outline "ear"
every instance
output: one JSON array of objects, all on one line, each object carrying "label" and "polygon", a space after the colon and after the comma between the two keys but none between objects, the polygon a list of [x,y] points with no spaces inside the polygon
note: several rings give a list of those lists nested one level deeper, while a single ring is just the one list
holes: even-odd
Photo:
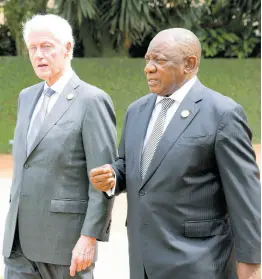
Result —
[{"label": "ear", "polygon": [[186,74],[190,74],[195,71],[195,70],[197,67],[197,57],[194,55],[190,56],[189,56],[186,61],[185,66],[184,73]]},{"label": "ear", "polygon": [[71,52],[72,46],[70,42],[69,41],[66,45],[66,56],[69,56],[70,52]]}]

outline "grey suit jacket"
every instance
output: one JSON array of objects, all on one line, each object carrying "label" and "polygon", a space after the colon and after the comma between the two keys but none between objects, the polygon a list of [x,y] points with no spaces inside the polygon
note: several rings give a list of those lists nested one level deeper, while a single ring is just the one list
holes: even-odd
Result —
[{"label": "grey suit jacket", "polygon": [[[13,151],[14,161],[14,170],[11,191],[11,201],[6,223],[3,251],[4,256],[9,257],[13,244],[16,225],[18,221],[20,243],[25,256],[34,261],[56,264],[69,265],[71,260],[72,250],[81,234],[97,238],[102,241],[107,241],[109,236],[113,200],[109,201],[101,192],[96,190],[89,181],[88,175],[90,170],[103,164],[112,162],[116,155],[116,141],[115,116],[112,102],[109,96],[101,90],[80,80],[75,74],[69,82],[46,119],[38,135],[28,156],[26,154],[26,139],[31,116],[44,87],[43,82],[23,90],[20,94],[19,99],[17,123],[15,131]],[[73,94],[73,99],[67,100],[67,94]]]},{"label": "grey suit jacket", "polygon": [[[142,148],[150,117],[155,104],[156,95],[150,94],[136,101],[128,108],[119,149],[119,156],[113,166],[117,177],[116,194],[127,191],[128,206],[127,225],[128,232],[131,279],[144,279],[144,268],[151,279],[236,279],[235,261],[254,263],[260,262],[260,186],[254,152],[251,145],[251,134],[242,107],[230,99],[203,86],[198,80],[183,101],[168,126],[158,146],[151,164],[143,181],[140,176],[140,165]],[[181,117],[182,110],[190,110],[190,115],[185,118]]]}]

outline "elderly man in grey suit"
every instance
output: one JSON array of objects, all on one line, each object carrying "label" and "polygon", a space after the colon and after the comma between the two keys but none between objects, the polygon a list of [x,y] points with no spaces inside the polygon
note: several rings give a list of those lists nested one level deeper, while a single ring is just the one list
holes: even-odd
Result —
[{"label": "elderly man in grey suit", "polygon": [[41,279],[55,279],[76,278],[93,279],[93,271],[96,258],[97,241],[107,241],[109,236],[111,217],[111,212],[113,201],[108,200],[103,193],[95,189],[90,182],[88,174],[91,169],[105,163],[111,163],[116,155],[116,141],[115,116],[112,101],[106,93],[96,87],[82,81],[73,71],[70,64],[72,59],[74,42],[71,28],[67,21],[60,17],[53,15],[37,15],[26,23],[23,30],[24,38],[29,51],[29,56],[36,75],[41,79],[45,81],[25,89],[19,94],[17,124],[15,130],[13,151],[14,161],[14,170],[10,201],[10,207],[6,222],[3,252],[6,266],[5,279],[24,279],[28,278]]},{"label": "elderly man in grey suit", "polygon": [[127,190],[128,207],[127,222],[131,279],[256,279],[260,278],[260,192],[259,173],[251,143],[251,133],[242,107],[232,100],[202,85],[196,76],[200,62],[201,48],[198,38],[188,30],[177,28],[162,31],[152,40],[145,56],[146,61],[145,72],[151,93],[136,101],[128,107],[119,149],[119,155],[114,164],[102,166],[91,171],[90,177],[95,187],[103,191],[114,191],[116,195]]}]

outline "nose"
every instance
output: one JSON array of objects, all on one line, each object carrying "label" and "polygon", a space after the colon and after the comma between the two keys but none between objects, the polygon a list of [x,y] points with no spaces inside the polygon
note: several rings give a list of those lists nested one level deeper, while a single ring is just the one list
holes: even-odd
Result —
[{"label": "nose", "polygon": [[146,65],[144,69],[145,74],[153,73],[157,71],[157,69],[155,65],[150,60]]},{"label": "nose", "polygon": [[36,58],[43,58],[43,55],[40,47],[39,46],[36,50],[35,55]]}]

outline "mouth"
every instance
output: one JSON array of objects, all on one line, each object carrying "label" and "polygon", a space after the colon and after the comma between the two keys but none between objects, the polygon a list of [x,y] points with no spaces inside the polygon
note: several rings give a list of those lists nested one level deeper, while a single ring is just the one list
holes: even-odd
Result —
[{"label": "mouth", "polygon": [[149,86],[153,86],[157,84],[158,82],[158,80],[154,79],[148,79],[147,81]]},{"label": "mouth", "polygon": [[37,67],[37,68],[42,69],[44,69],[48,67],[48,65],[46,64],[39,64]]}]

